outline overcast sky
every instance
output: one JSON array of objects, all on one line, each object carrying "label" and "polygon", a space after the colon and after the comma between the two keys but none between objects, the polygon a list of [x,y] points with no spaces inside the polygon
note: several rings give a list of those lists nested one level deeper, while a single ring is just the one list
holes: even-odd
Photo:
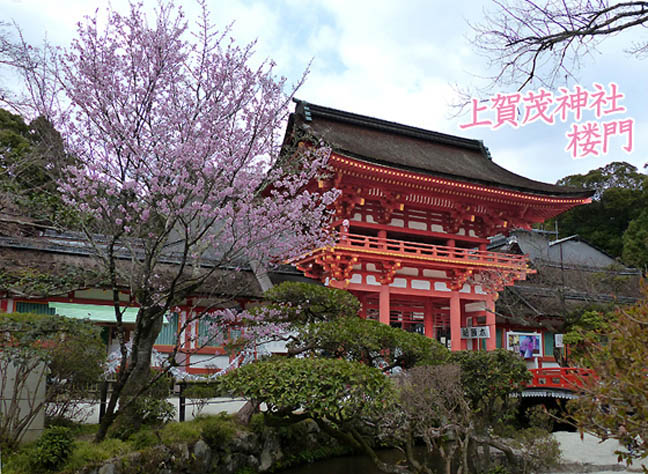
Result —
[{"label": "overcast sky", "polygon": [[[628,161],[641,169],[648,160],[648,104],[645,79],[648,75],[648,59],[641,61],[622,52],[643,30],[622,34],[608,41],[591,57],[584,58],[578,81],[584,88],[592,92],[594,82],[606,85],[614,81],[626,98],[620,102],[628,111],[600,120],[634,118],[634,147],[631,153],[624,153],[625,136],[612,137],[607,155],[574,159],[565,149],[569,141],[565,136],[573,121],[551,125],[539,122],[514,129],[506,125],[494,130],[483,127],[460,129],[458,124],[470,122],[471,113],[451,119],[455,83],[463,88],[475,85],[478,76],[486,75],[485,61],[477,56],[470,42],[471,33],[467,21],[479,21],[485,1],[459,0],[448,2],[403,0],[383,1],[330,0],[308,1],[293,0],[275,1],[208,0],[214,22],[223,27],[234,21],[233,34],[242,44],[257,39],[258,58],[271,57],[277,62],[279,72],[295,82],[312,59],[311,72],[297,97],[310,102],[446,133],[485,140],[495,162],[515,172],[540,181],[553,182],[566,175],[585,172],[614,161]],[[106,3],[100,0],[0,0],[0,20],[14,20],[22,29],[28,41],[39,43],[45,35],[54,43],[66,45],[74,35],[76,22]],[[495,120],[495,110],[480,112],[480,119]],[[196,7],[192,2],[182,2],[190,18]],[[112,0],[115,9],[125,9],[126,1]],[[582,121],[596,119],[587,113]],[[156,1],[144,0],[145,5],[155,5]],[[515,91],[502,89],[501,94]]]}]

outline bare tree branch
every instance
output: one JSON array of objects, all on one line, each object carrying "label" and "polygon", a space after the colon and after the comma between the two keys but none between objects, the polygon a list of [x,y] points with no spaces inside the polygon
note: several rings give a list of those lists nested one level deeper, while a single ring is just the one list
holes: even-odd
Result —
[{"label": "bare tree branch", "polygon": [[[534,83],[549,87],[574,77],[578,71],[582,58],[594,51],[603,39],[639,26],[645,26],[648,21],[648,2],[638,1],[612,3],[607,0],[538,1],[532,0],[494,0],[495,9],[484,11],[483,22],[471,26],[475,34],[473,41],[474,46],[489,59],[491,66],[495,68],[495,73],[491,78],[492,84],[516,84],[519,90]],[[648,52],[648,40],[642,40],[628,49],[629,54],[642,55]]]}]

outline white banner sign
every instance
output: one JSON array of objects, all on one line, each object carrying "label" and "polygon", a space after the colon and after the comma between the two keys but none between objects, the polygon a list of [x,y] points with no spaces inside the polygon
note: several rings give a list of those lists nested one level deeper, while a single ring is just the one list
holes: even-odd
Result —
[{"label": "white banner sign", "polygon": [[475,327],[461,327],[461,339],[486,339],[490,338],[490,326],[477,326]]},{"label": "white banner sign", "polygon": [[556,348],[560,348],[564,347],[563,338],[563,334],[555,334],[554,337],[555,340],[555,344],[554,344]]}]

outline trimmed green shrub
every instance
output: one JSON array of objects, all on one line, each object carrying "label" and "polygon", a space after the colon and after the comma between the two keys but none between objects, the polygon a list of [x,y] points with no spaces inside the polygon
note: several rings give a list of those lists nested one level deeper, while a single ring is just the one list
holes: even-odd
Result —
[{"label": "trimmed green shrub", "polygon": [[200,439],[201,433],[201,425],[195,421],[191,422],[173,422],[166,425],[160,432],[160,437],[163,443],[167,444],[173,444],[182,442],[191,444]]},{"label": "trimmed green shrub", "polygon": [[34,448],[32,460],[34,468],[38,470],[58,470],[66,461],[72,451],[73,445],[73,437],[69,428],[58,426],[54,426],[47,429],[36,443]]},{"label": "trimmed green shrub", "polygon": [[236,427],[232,419],[219,416],[204,418],[201,422],[202,426],[201,437],[210,447],[216,448],[221,446],[233,438],[236,433]]},{"label": "trimmed green shrub", "polygon": [[65,466],[65,472],[75,472],[88,465],[96,465],[105,460],[125,454],[131,451],[131,446],[124,441],[117,439],[107,439],[97,444],[90,441],[77,441],[73,450]]}]

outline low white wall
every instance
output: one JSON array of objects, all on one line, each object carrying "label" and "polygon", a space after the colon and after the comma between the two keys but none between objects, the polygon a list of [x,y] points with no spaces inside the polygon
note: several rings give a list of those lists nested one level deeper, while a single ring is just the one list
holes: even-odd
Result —
[{"label": "low white wall", "polygon": [[[15,364],[10,363],[2,366],[8,371],[0,379],[0,415],[10,414],[15,417],[15,409],[17,408],[20,419],[27,417],[36,407],[42,403],[45,397],[46,380],[45,365],[42,363],[38,364],[35,369],[28,374],[25,382],[21,389],[16,394],[16,376],[22,377]],[[44,409],[39,409],[22,435],[21,442],[28,442],[37,439],[41,434],[44,428],[45,416]]]}]

